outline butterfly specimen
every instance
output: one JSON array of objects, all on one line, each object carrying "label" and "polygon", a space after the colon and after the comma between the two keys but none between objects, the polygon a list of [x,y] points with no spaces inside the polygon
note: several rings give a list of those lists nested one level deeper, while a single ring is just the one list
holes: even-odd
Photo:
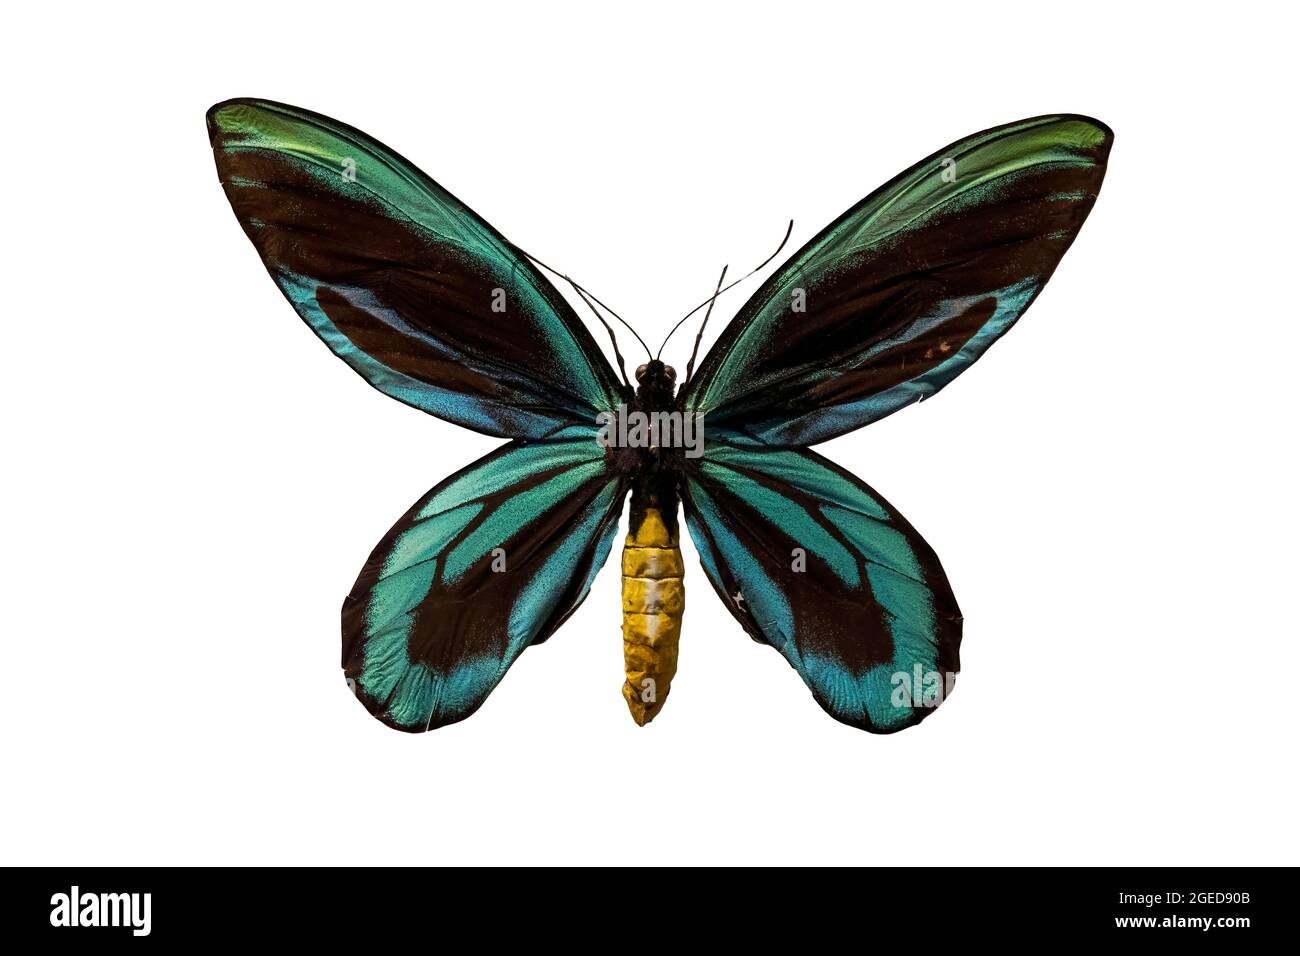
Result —
[{"label": "butterfly specimen", "polygon": [[[622,554],[625,699],[638,725],[652,720],[663,706],[676,671],[684,598],[678,503],[710,584],[745,632],[784,655],[833,718],[872,732],[893,732],[919,722],[943,699],[958,668],[962,617],[936,555],[909,523],[870,487],[809,448],[934,394],[984,353],[1030,305],[1079,231],[1100,189],[1113,134],[1096,120],[1074,115],[1043,116],[976,133],[928,157],[857,203],[769,276],[695,368],[694,353],[683,377],[650,353],[630,382],[616,341],[617,374],[544,268],[412,164],[360,131],[321,115],[273,102],[240,98],[214,106],[206,117],[220,180],[240,222],[276,283],[315,334],[372,386],[414,408],[510,442],[432,487],[379,542],[342,607],[343,669],[367,711],[396,729],[419,732],[462,720],[477,709],[523,650],[548,638],[583,600],[614,543],[625,498],[629,503],[629,527]],[[598,299],[571,283],[614,337]]]}]

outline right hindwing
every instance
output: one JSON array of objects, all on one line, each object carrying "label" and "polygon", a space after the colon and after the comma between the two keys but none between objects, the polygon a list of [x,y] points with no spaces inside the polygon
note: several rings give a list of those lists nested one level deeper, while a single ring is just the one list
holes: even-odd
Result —
[{"label": "right hindwing", "polygon": [[714,444],[685,482],[684,501],[688,527],[709,580],[730,612],[754,639],[777,649],[803,678],[822,707],[839,721],[874,732],[889,733],[919,722],[943,699],[958,668],[962,617],[940,563],[928,544],[888,502],[851,474],[810,450]]}]

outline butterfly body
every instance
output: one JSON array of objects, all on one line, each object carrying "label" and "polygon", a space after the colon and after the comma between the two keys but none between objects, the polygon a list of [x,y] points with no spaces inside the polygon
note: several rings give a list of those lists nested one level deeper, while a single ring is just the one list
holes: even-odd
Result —
[{"label": "butterfly body", "polygon": [[[959,665],[962,617],[938,558],[917,531],[874,489],[809,448],[933,395],[979,358],[1029,307],[1073,241],[1099,193],[1113,136],[1104,123],[1071,113],[1036,117],[975,133],[922,160],[855,204],[766,278],[683,382],[657,358],[638,370],[636,387],[614,370],[577,314],[531,258],[409,161],[357,129],[316,113],[259,99],[221,102],[207,113],[209,133],[225,195],[276,284],[316,335],[370,385],[414,408],[509,442],[435,485],[381,538],[343,604],[343,671],[366,711],[393,728],[417,733],[465,719],[479,707],[523,651],[547,640],[584,600],[615,542],[625,501],[629,519],[622,555],[624,698],[641,725],[659,713],[676,671],[684,601],[681,525],[690,533],[705,576],[733,618],[754,640],[779,652],[833,718],[873,733],[891,733],[921,722],[946,696]],[[366,461],[365,443],[340,435],[342,452]],[[958,470],[937,447],[936,465]]]},{"label": "butterfly body", "polygon": [[[634,413],[632,435],[627,427],[610,428],[611,443],[605,454],[626,470],[630,492],[628,528],[622,555],[622,629],[625,664],[625,680],[622,692],[635,723],[643,726],[655,718],[665,702],[676,672],[685,596],[684,569],[678,524],[679,486],[686,456],[681,440],[681,410],[675,407],[676,371],[656,359],[636,369],[637,387],[629,412]],[[666,413],[675,414],[679,428],[665,427]]]}]

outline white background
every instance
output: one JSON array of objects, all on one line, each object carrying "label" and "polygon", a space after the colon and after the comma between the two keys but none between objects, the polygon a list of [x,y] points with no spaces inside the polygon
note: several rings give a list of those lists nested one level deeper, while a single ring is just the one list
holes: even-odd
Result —
[{"label": "white background", "polygon": [[[646,6],[643,10],[362,3],[265,4],[9,13],[5,79],[4,595],[0,847],[4,863],[177,863],[1297,863],[1295,541],[1296,169],[1292,29],[1242,2],[1216,20],[1187,7],[919,5]],[[605,568],[584,608],[545,646],[526,653],[474,718],[428,735],[403,736],[366,717],[339,673],[338,607],[378,537],[430,485],[498,444],[384,398],[323,349],[270,282],[219,190],[203,123],[206,107],[234,95],[294,102],[364,128],[420,165],[514,240],[575,276],[655,339],[710,290],[723,261],[745,269],[768,254],[793,216],[792,249],[885,179],[954,138],[1046,111],[1086,112],[1107,121],[1118,136],[1101,200],[1054,280],[1018,327],[940,397],[821,449],[868,480],[914,522],[940,554],[966,617],[962,678],[952,699],[920,728],[879,738],[834,723],[777,653],[752,643],[726,614],[690,555],[680,675],[661,718],[638,730],[622,703],[617,561]],[[722,301],[717,331],[757,282]],[[683,367],[687,334],[665,356]]]}]

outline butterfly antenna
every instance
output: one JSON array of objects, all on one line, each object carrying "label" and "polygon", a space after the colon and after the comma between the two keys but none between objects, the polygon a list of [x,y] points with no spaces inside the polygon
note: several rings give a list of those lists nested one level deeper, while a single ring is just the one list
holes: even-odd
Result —
[{"label": "butterfly antenna", "polygon": [[[713,303],[719,295],[729,290],[764,268],[779,255],[787,243],[792,233],[793,223],[793,218],[788,224],[786,233],[777,249],[762,262],[743,276],[724,286],[719,286],[714,294],[691,310],[672,328],[661,344],[659,351],[660,356],[670,337],[680,328],[682,324],[702,308],[708,306],[710,313]],[[700,342],[697,336],[697,349]],[[701,336],[703,332],[703,325],[700,332]],[[709,316],[706,314],[705,324]]]},{"label": "butterfly antenna", "polygon": [[614,346],[615,353],[619,356],[620,368],[624,382],[629,385],[625,369],[622,366],[622,359],[613,330],[592,304],[594,302],[615,318],[633,335],[646,351],[648,357],[652,357],[651,352],[643,339],[628,322],[596,296],[568,276],[517,246],[511,244],[513,249],[539,266],[568,283],[590,308],[607,331]]},{"label": "butterfly antenna", "polygon": [[696,337],[691,355],[687,365],[684,383],[689,382],[691,378],[703,335],[713,307],[720,292],[729,266],[724,265],[720,275],[714,295],[709,301],[709,305]]},{"label": "butterfly antenna", "polygon": [[566,275],[564,278],[593,313],[605,328],[610,338],[620,374],[624,384],[629,390],[634,390],[627,376],[625,362],[618,345],[613,329],[596,308],[580,286]]}]

